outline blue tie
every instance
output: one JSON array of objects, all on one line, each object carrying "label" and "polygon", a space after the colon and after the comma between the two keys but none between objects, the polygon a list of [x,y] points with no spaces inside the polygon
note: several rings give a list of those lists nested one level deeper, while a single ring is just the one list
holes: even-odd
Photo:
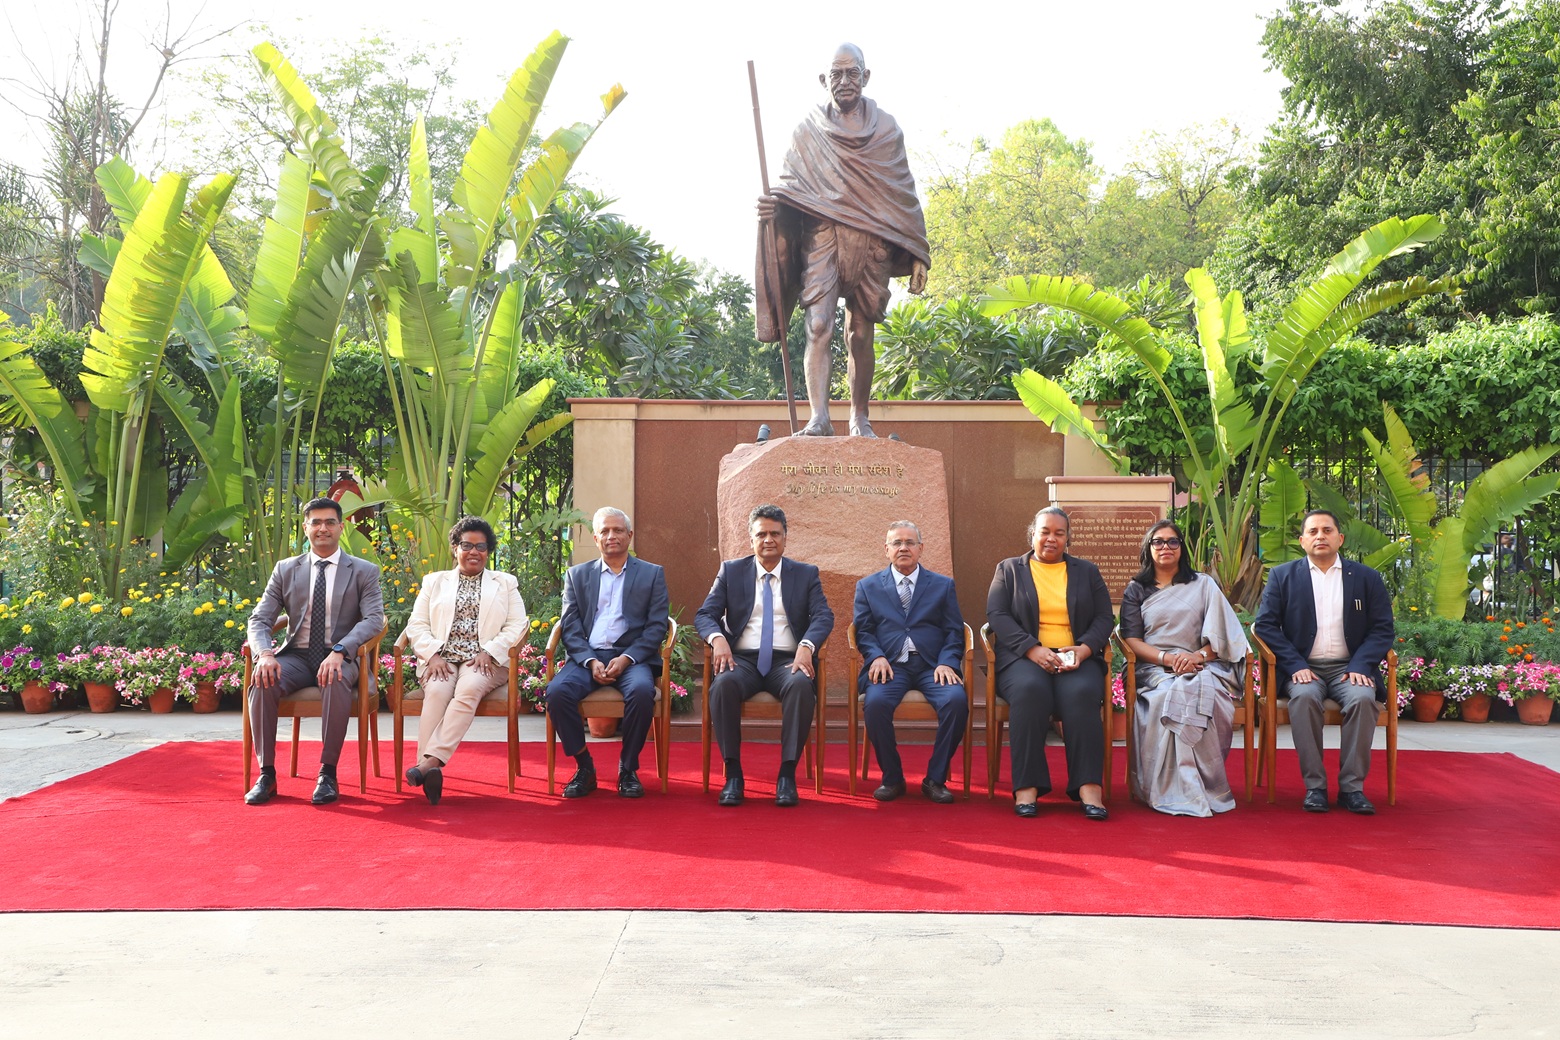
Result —
[{"label": "blue tie", "polygon": [[766,573],[763,577],[762,616],[757,664],[758,671],[766,676],[772,666],[774,627],[773,574]]}]

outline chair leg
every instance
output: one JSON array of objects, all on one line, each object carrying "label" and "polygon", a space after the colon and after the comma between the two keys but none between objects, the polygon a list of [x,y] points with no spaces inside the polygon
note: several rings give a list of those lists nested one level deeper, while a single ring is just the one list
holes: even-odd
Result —
[{"label": "chair leg", "polygon": [[863,785],[868,783],[872,749],[871,743],[863,733],[860,748],[860,775]]},{"label": "chair leg", "polygon": [[243,768],[243,784],[246,794],[252,783],[253,757],[253,737],[249,712],[248,696],[246,686],[243,707],[242,734],[242,750],[244,759]]},{"label": "chair leg", "polygon": [[555,763],[556,749],[555,732],[551,718],[549,714],[546,718],[546,750],[547,790],[549,795],[555,794]]},{"label": "chair leg", "polygon": [[377,706],[371,709],[370,718],[370,737],[372,752],[373,775],[377,778],[383,778],[379,747],[379,714]]},{"label": "chair leg", "polygon": [[510,794],[515,793],[517,776],[520,770],[518,731],[518,710],[507,712],[508,790]]},{"label": "chair leg", "polygon": [[402,778],[404,763],[404,710],[398,710],[393,713],[392,736],[392,753],[394,769],[394,781],[396,794],[402,793]]},{"label": "chair leg", "polygon": [[301,719],[296,713],[293,717],[293,730],[291,748],[291,758],[290,777],[298,778],[298,764],[299,744],[301,725]]},{"label": "chair leg", "polygon": [[987,723],[987,781],[988,799],[993,799],[1000,769],[1000,757],[1002,742],[1002,734],[1005,723],[999,720],[994,722],[988,716]]},{"label": "chair leg", "polygon": [[[365,794],[367,789],[368,768],[369,740],[375,733],[376,727],[371,728],[365,711],[360,708],[358,719],[357,749],[359,761],[360,793]],[[377,740],[374,744],[376,763],[376,777],[378,775],[377,764]]]}]

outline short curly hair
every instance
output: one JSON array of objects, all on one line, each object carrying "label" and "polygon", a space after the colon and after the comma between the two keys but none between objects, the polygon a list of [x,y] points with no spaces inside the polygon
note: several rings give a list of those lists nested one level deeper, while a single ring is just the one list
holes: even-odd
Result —
[{"label": "short curly hair", "polygon": [[449,538],[452,549],[456,547],[460,541],[462,535],[468,532],[479,532],[483,534],[486,540],[488,551],[491,553],[497,550],[497,537],[493,528],[484,518],[469,515],[461,518],[450,529]]}]

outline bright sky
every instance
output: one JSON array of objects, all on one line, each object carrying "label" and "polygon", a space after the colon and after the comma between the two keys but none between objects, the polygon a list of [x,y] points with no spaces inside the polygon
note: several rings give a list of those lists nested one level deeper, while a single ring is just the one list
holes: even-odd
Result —
[{"label": "bright sky", "polygon": [[[510,73],[542,37],[556,27],[573,38],[539,126],[543,131],[600,113],[597,95],[621,81],[629,97],[607,121],[576,167],[577,178],[620,201],[615,209],[685,256],[750,275],[758,171],[745,61],[755,60],[772,179],[797,121],[824,94],[816,79],[840,41],[860,45],[873,75],[867,93],[900,121],[920,180],[924,182],[925,157],[980,135],[993,139],[1022,119],[1049,117],[1069,136],[1086,138],[1106,170],[1119,169],[1143,134],[1228,118],[1256,136],[1278,115],[1281,76],[1267,71],[1258,41],[1277,0],[1136,0],[884,3],[801,0],[774,5],[698,0],[612,0],[543,6],[476,0],[456,4],[350,3],[328,0],[167,0],[176,23],[221,28],[263,18],[284,38],[350,41],[372,37],[461,43],[460,90],[487,108]],[[74,0],[6,0],[0,20],[0,68],[16,76],[22,54],[48,74],[63,75],[87,14]],[[123,97],[137,98],[146,90],[147,42],[165,9],[163,0],[119,0],[110,83]],[[0,105],[0,159],[37,169],[38,142],[11,106]],[[206,53],[242,54],[261,37],[246,25]],[[291,55],[307,80],[307,56]],[[7,83],[4,98],[19,96]]]}]

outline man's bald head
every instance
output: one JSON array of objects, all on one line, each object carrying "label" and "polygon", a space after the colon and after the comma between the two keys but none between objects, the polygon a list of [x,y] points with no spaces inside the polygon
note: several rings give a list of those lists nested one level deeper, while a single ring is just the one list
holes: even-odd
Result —
[{"label": "man's bald head", "polygon": [[842,43],[836,50],[830,64],[828,73],[820,74],[820,83],[828,89],[836,105],[843,112],[852,112],[860,102],[862,89],[866,86],[871,72],[866,68],[864,56],[860,48],[850,43]]}]

